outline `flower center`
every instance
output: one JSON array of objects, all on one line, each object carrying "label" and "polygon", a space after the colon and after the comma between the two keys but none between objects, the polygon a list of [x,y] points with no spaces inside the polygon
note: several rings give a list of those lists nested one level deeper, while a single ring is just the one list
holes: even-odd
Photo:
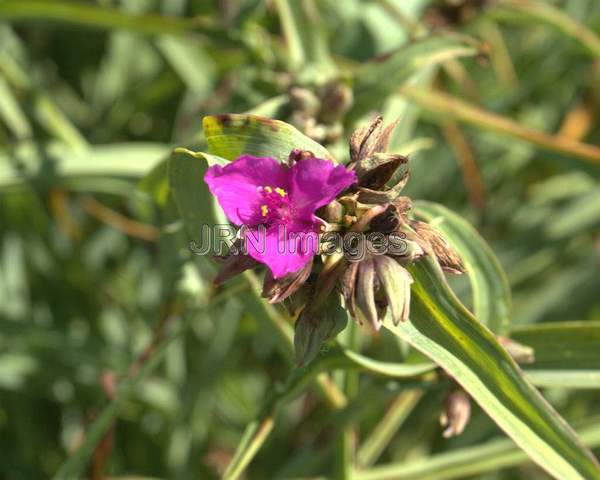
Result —
[{"label": "flower center", "polygon": [[291,211],[288,193],[286,190],[280,187],[273,187],[268,185],[256,187],[262,198],[262,201],[260,207],[260,213],[264,220],[264,224],[283,223],[289,220]]}]

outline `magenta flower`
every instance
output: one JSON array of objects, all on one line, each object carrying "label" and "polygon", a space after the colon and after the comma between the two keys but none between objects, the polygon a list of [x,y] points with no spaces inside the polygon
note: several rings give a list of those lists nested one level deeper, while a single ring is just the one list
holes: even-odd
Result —
[{"label": "magenta flower", "polygon": [[321,223],[315,215],[316,210],[330,202],[357,180],[355,174],[342,165],[336,165],[330,161],[316,158],[303,159],[288,167],[269,157],[256,157],[245,155],[225,166],[214,165],[208,169],[205,178],[211,192],[216,198],[230,221],[236,225],[245,227],[244,232],[248,254],[257,261],[268,265],[275,279],[296,272],[306,265],[318,251],[318,233]]}]

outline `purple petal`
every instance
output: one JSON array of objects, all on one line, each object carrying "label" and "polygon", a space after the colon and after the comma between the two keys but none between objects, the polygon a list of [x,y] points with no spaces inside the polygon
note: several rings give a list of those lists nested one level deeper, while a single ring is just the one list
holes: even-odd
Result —
[{"label": "purple petal", "polygon": [[312,223],[299,223],[288,225],[274,225],[266,229],[261,226],[249,229],[245,235],[248,254],[257,261],[267,265],[271,271],[274,278],[281,278],[288,274],[296,272],[303,268],[313,257],[318,252],[318,236],[315,231]]},{"label": "purple petal", "polygon": [[336,165],[331,161],[314,158],[299,160],[290,168],[290,199],[298,213],[300,218],[305,218],[321,207],[332,201],[340,193],[356,182],[356,176],[354,172],[348,170],[344,165]]},{"label": "purple petal", "polygon": [[270,185],[288,189],[288,170],[274,159],[269,157],[256,157],[245,155],[224,166],[216,165],[210,167],[204,178],[211,192],[217,199],[229,220],[236,225],[248,224],[252,226],[261,222],[260,207],[262,198],[257,190],[258,187]]}]

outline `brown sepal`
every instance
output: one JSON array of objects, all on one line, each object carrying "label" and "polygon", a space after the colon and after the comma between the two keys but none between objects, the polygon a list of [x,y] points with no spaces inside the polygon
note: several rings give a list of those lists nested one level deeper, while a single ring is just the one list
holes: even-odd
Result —
[{"label": "brown sepal", "polygon": [[463,274],[466,270],[461,259],[457,253],[448,243],[442,235],[433,227],[427,223],[419,221],[414,221],[410,224],[417,234],[419,238],[423,240],[431,249],[436,256],[440,265],[445,272],[456,274]]},{"label": "brown sepal", "polygon": [[265,275],[263,284],[262,297],[268,299],[268,302],[272,304],[281,302],[300,289],[308,278],[312,270],[312,260],[297,272],[292,273],[276,280],[268,269]]}]

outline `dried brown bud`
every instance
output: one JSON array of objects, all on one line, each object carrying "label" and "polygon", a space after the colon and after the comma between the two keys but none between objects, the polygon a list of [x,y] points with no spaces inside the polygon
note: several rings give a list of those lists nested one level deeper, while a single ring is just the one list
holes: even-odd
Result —
[{"label": "dried brown bud", "polygon": [[374,132],[379,129],[383,121],[383,117],[377,116],[372,120],[370,124],[360,127],[353,132],[350,139],[350,158],[352,164],[367,156],[365,153],[368,147],[367,141]]},{"label": "dried brown bud", "polygon": [[471,411],[470,397],[462,390],[458,390],[449,394],[445,403],[445,408],[440,417],[440,422],[443,427],[446,427],[443,433],[443,438],[448,438],[460,435],[464,430],[470,419]]},{"label": "dried brown bud", "polygon": [[356,173],[358,180],[358,186],[374,190],[378,190],[384,187],[392,178],[400,166],[408,162],[408,158],[402,155],[397,154],[379,153],[374,153],[373,155],[359,160],[356,165]]},{"label": "dried brown bud", "polygon": [[516,362],[522,364],[527,364],[535,362],[535,352],[533,348],[522,344],[511,339],[503,336],[497,336],[498,341]]},{"label": "dried brown bud", "polygon": [[396,198],[393,202],[394,207],[395,206],[397,211],[405,221],[405,223],[408,219],[408,214],[412,209],[412,202],[410,198],[405,196]]},{"label": "dried brown bud", "polygon": [[437,230],[427,223],[419,221],[414,221],[410,224],[424,244],[425,250],[430,249],[436,256],[440,265],[445,272],[456,274],[461,274],[466,271],[461,259],[457,253],[448,243],[442,235]]},{"label": "dried brown bud", "polygon": [[408,168],[408,163],[400,163],[394,176],[397,178],[394,185],[388,189],[383,188],[382,190],[377,190],[365,187],[358,187],[358,201],[363,203],[374,204],[381,204],[395,201],[399,196],[410,177],[410,172]]},{"label": "dried brown bud", "polygon": [[333,81],[326,84],[320,93],[321,105],[321,109],[319,113],[319,121],[328,124],[332,124],[343,117],[351,107],[353,102],[353,90],[346,85],[337,81]]},{"label": "dried brown bud", "polygon": [[382,127],[383,119],[381,116],[377,116],[370,124],[359,128],[352,134],[350,141],[350,155],[351,163],[355,163],[376,153],[381,153],[386,151],[393,131],[396,126],[398,121],[392,123],[385,128]]},{"label": "dried brown bud", "polygon": [[373,218],[370,223],[371,230],[373,231],[385,233],[391,233],[397,231],[405,222],[395,205],[389,204],[383,213]]},{"label": "dried brown bud", "polygon": [[304,150],[298,148],[294,148],[290,153],[288,157],[288,165],[291,166],[295,163],[302,160],[314,157],[314,153],[310,151]]},{"label": "dried brown bud", "polygon": [[278,279],[275,279],[272,275],[271,271],[267,270],[264,278],[262,296],[263,298],[267,298],[269,303],[274,304],[282,301],[299,290],[302,285],[306,282],[312,270],[312,260],[300,270]]}]

